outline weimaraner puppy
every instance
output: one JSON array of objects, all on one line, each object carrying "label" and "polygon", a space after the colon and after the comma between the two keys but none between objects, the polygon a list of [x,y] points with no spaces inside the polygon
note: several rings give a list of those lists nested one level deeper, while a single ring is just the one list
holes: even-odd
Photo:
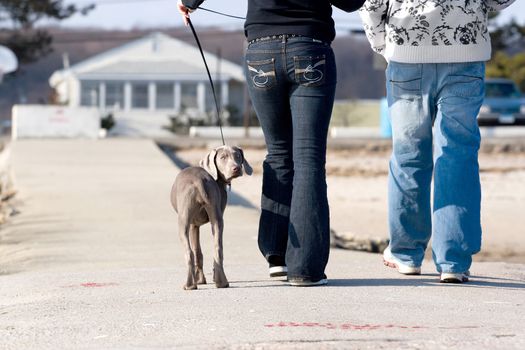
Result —
[{"label": "weimaraner puppy", "polygon": [[185,253],[185,257],[188,269],[187,279],[183,289],[188,290],[197,289],[197,284],[207,284],[203,271],[203,257],[200,242],[199,226],[210,222],[214,239],[214,253],[213,276],[216,287],[225,288],[229,286],[223,267],[223,215],[227,201],[226,186],[230,184],[233,179],[243,175],[243,170],[248,175],[252,175],[252,168],[246,160],[241,148],[229,146],[222,146],[214,149],[199,163],[200,167],[187,167],[179,173],[172,188],[171,195],[171,203],[178,214],[179,234]]}]

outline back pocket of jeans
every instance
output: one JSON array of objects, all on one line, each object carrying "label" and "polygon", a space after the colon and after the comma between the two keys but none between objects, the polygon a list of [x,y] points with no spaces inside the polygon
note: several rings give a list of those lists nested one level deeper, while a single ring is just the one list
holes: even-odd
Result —
[{"label": "back pocket of jeans", "polygon": [[390,82],[393,84],[394,88],[399,90],[402,92],[419,92],[421,88],[421,81],[420,77],[415,79],[407,80],[391,80]]},{"label": "back pocket of jeans", "polygon": [[310,87],[322,85],[325,81],[326,65],[326,55],[319,55],[317,56],[294,56],[294,63],[295,79],[297,83],[301,85]]},{"label": "back pocket of jeans", "polygon": [[484,94],[484,80],[483,76],[465,75],[461,75],[450,75],[447,79],[447,88],[444,92],[444,97],[449,97],[454,96],[466,98],[481,98]]},{"label": "back pocket of jeans", "polygon": [[252,83],[253,87],[263,89],[269,89],[276,85],[275,61],[274,58],[258,61],[253,61],[247,60],[247,65],[248,75]]},{"label": "back pocket of jeans", "polygon": [[393,98],[411,101],[421,98],[422,69],[420,64],[408,64],[390,63],[387,69],[387,78],[390,90],[389,93]]}]

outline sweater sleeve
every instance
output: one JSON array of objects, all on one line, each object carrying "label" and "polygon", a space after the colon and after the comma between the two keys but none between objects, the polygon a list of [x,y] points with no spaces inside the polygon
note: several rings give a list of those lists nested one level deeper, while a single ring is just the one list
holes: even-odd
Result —
[{"label": "sweater sleeve", "polygon": [[204,1],[205,0],[182,0],[183,5],[192,10],[194,10],[198,8]]},{"label": "sweater sleeve", "polygon": [[389,0],[365,0],[363,7],[358,11],[361,18],[367,38],[369,41],[373,50],[382,55],[385,48],[385,34],[386,36],[385,27]]},{"label": "sweater sleeve", "polygon": [[330,3],[334,6],[346,12],[353,12],[357,10],[362,6],[365,1],[366,0],[330,0]]},{"label": "sweater sleeve", "polygon": [[484,0],[485,3],[489,11],[498,11],[503,9],[511,5],[515,0]]}]

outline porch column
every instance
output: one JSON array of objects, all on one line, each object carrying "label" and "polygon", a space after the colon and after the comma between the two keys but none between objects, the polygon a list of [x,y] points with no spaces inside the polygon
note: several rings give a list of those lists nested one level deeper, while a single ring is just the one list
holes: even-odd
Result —
[{"label": "porch column", "polygon": [[149,110],[151,111],[155,111],[156,109],[156,102],[157,92],[156,85],[154,82],[150,82],[148,86],[148,100]]},{"label": "porch column", "polygon": [[181,83],[179,82],[175,82],[174,85],[174,107],[175,111],[177,114],[181,112]]},{"label": "porch column", "polygon": [[124,86],[124,110],[126,111],[130,111],[132,108],[132,87],[130,82],[126,82]]},{"label": "porch column", "polygon": [[106,109],[106,86],[104,82],[100,82],[99,85],[99,108],[101,111],[105,111]]},{"label": "porch column", "polygon": [[199,82],[197,86],[197,103],[199,112],[203,113],[203,115],[206,111],[206,92],[205,83],[203,82]]},{"label": "porch column", "polygon": [[225,108],[228,104],[229,106],[229,86],[228,81],[223,81],[221,84],[221,94],[220,98],[221,100],[221,104],[222,108]]},{"label": "porch column", "polygon": [[65,83],[66,85],[67,92],[66,93],[66,98],[67,98],[69,102],[69,106],[74,107],[78,107],[81,105],[82,85],[80,81],[78,79],[68,78]]}]

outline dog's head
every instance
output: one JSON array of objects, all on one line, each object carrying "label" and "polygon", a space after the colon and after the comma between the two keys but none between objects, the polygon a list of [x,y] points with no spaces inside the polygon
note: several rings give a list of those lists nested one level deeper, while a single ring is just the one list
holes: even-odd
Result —
[{"label": "dog's head", "polygon": [[225,146],[214,148],[204,159],[200,161],[199,165],[203,168],[216,180],[220,179],[229,184],[233,179],[243,175],[243,168],[246,175],[251,175],[253,171],[251,167],[245,158],[243,150],[241,148],[234,146]]}]

